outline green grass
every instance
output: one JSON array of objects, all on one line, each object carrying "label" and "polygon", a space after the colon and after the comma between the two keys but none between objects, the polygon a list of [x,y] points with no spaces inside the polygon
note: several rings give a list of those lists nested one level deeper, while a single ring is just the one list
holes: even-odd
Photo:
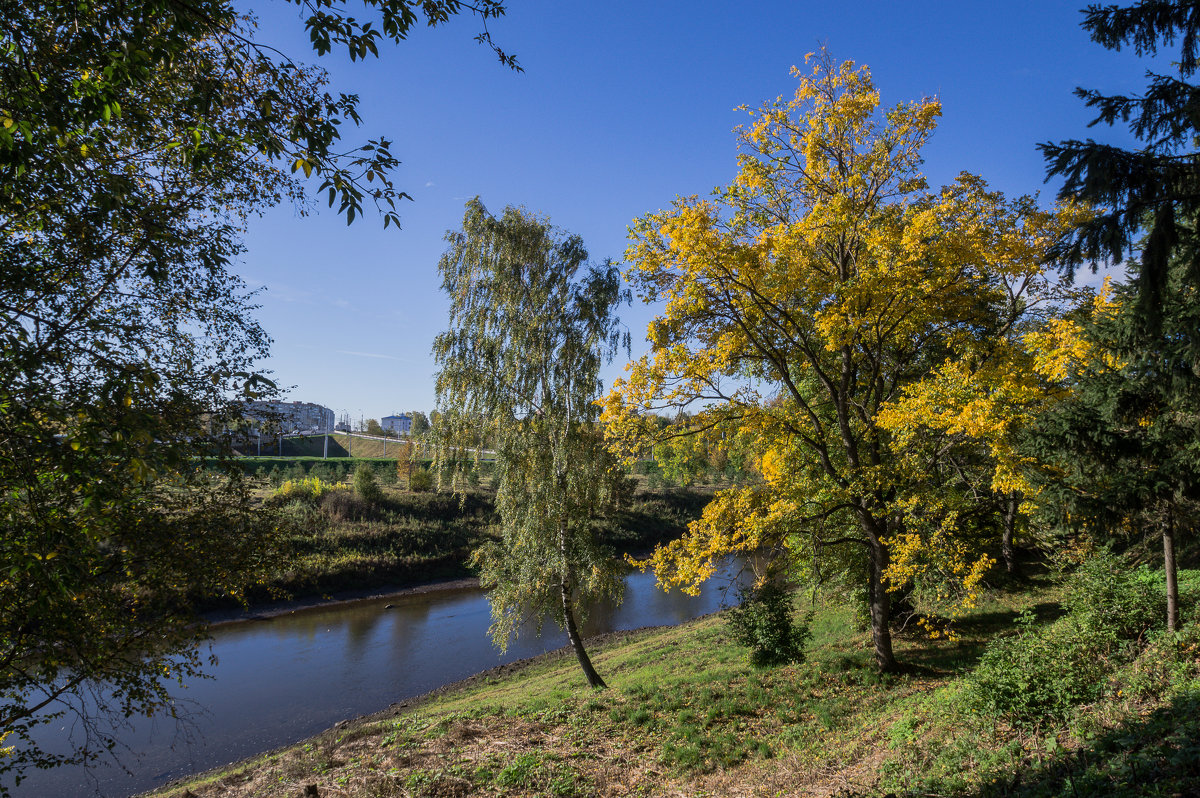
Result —
[{"label": "green grass", "polygon": [[959,640],[950,644],[906,631],[895,636],[896,656],[906,666],[900,673],[879,675],[872,666],[870,641],[846,603],[832,596],[817,607],[806,661],[776,668],[751,668],[746,651],[734,644],[721,616],[712,616],[674,628],[637,632],[593,649],[593,660],[610,689],[589,691],[573,658],[561,653],[432,701],[400,717],[349,726],[203,782],[175,788],[174,795],[292,795],[297,784],[337,785],[339,796],[411,795],[794,794],[807,790],[843,795],[966,796],[1188,795],[1200,793],[1200,628],[1197,624],[1200,571],[1183,572],[1185,626],[1180,634],[1153,633],[1113,669],[1099,699],[1063,722],[1021,729],[973,713],[963,694],[987,641],[1011,632],[1016,614],[1030,610],[1039,628],[1049,628],[1060,617],[1058,584],[1047,578],[994,594],[958,624]]},{"label": "green grass", "polygon": [[[679,783],[748,766],[767,767],[782,755],[825,764],[861,735],[863,727],[895,703],[928,690],[928,680],[915,676],[877,677],[871,667],[864,636],[853,627],[853,613],[832,604],[821,609],[815,646],[806,664],[764,669],[749,668],[745,650],[734,644],[719,616],[682,626],[642,633],[594,652],[594,661],[612,687],[602,692],[587,691],[574,659],[565,656],[542,660],[509,677],[483,682],[468,690],[446,696],[410,715],[340,734],[341,743],[322,738],[279,759],[250,767],[252,779],[276,784],[273,768],[334,779],[352,757],[345,747],[368,747],[382,758],[375,766],[386,770],[387,761],[404,761],[397,777],[405,795],[498,793],[504,795],[590,795],[613,786],[616,776],[609,760],[619,751],[629,754],[630,792],[651,789],[655,780]],[[929,641],[900,641],[901,654],[923,649]],[[388,794],[349,791],[350,795]]]}]

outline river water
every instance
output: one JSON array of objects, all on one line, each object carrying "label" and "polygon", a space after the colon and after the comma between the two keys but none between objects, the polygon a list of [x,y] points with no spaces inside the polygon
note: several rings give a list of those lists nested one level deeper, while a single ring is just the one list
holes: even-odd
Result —
[{"label": "river water", "polygon": [[[478,589],[458,589],[388,597],[306,610],[257,621],[214,627],[211,647],[219,662],[206,670],[212,676],[176,691],[177,705],[188,710],[187,722],[143,719],[121,733],[126,750],[119,752],[120,766],[107,761],[90,768],[64,768],[30,774],[12,794],[19,797],[128,796],[185,775],[231,762],[312,736],[341,720],[370,713],[495,666],[565,646],[566,635],[547,622],[540,638],[527,627],[502,656],[486,636],[491,611],[485,594]],[[732,563],[707,582],[697,598],[656,588],[653,575],[634,572],[626,579],[625,600],[618,606],[593,607],[583,631],[588,635],[647,626],[675,624],[715,611],[734,599],[730,588],[740,568]],[[61,749],[84,731],[66,718],[44,729],[43,740],[48,747]]]}]

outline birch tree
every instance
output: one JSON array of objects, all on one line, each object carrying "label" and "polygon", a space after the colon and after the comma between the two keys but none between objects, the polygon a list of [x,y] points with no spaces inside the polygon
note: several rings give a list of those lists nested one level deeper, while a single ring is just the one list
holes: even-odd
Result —
[{"label": "birch tree", "polygon": [[491,439],[496,456],[497,507],[501,520],[501,537],[474,552],[483,585],[491,591],[493,640],[503,649],[527,619],[553,618],[564,629],[591,687],[604,687],[585,650],[578,625],[590,602],[603,598],[619,599],[623,586],[613,553],[594,537],[592,521],[610,496],[609,486],[621,476],[598,431],[596,399],[602,394],[599,370],[627,340],[613,311],[627,297],[614,264],[591,266],[581,238],[551,227],[545,219],[510,206],[496,219],[477,198],[467,204],[462,230],[447,234],[449,246],[439,265],[450,304],[448,329],[435,340],[438,465],[455,464],[454,479],[460,478],[467,448],[479,456],[478,440]]}]

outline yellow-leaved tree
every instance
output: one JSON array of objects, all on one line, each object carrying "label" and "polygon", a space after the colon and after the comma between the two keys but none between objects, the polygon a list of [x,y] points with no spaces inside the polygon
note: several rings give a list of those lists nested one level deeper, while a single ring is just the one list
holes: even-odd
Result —
[{"label": "yellow-leaved tree", "polygon": [[[1021,450],[1022,437],[1039,414],[1069,395],[1067,364],[1081,357],[1082,333],[1078,316],[1106,303],[1107,290],[1094,298],[1091,288],[1071,288],[1036,268],[1035,262],[1026,271],[998,275],[1007,295],[1001,325],[987,335],[953,339],[949,356],[920,382],[906,386],[898,398],[881,408],[878,423],[894,435],[895,446],[913,460],[914,470],[924,478],[909,488],[909,505],[926,522],[925,529],[953,524],[963,511],[984,517],[981,527],[988,528],[991,514],[998,516],[1001,556],[1008,574],[1019,572],[1015,543],[1016,533],[1035,497],[1027,479],[1033,460]],[[892,585],[924,569],[920,561],[907,562],[897,551],[920,553],[915,530],[907,534],[908,545],[893,550]]]},{"label": "yellow-leaved tree", "polygon": [[[721,491],[683,539],[660,549],[650,559],[662,583],[694,587],[712,572],[715,557],[767,548],[787,553],[789,566],[818,579],[839,577],[850,590],[865,593],[877,666],[885,671],[896,667],[889,625],[889,547],[904,539],[911,517],[906,488],[920,477],[877,418],[882,408],[942,364],[961,342],[992,336],[1011,314],[1010,283],[1036,271],[1043,249],[1067,224],[1066,214],[1043,213],[1028,197],[1009,202],[976,177],[964,174],[951,186],[931,192],[920,174],[921,152],[942,110],[935,98],[903,103],[883,112],[868,69],[849,62],[837,64],[822,52],[807,71],[793,70],[800,83],[794,95],[751,110],[752,123],[739,129],[739,172],[733,183],[709,199],[679,198],[671,209],[646,215],[633,225],[626,276],[646,301],[663,303],[664,311],[649,327],[650,353],[634,362],[606,399],[604,417],[612,446],[631,452],[650,434],[650,412],[698,403],[708,420],[753,441],[763,476],[761,483]],[[927,539],[968,598],[991,561],[959,545],[949,529]]]}]

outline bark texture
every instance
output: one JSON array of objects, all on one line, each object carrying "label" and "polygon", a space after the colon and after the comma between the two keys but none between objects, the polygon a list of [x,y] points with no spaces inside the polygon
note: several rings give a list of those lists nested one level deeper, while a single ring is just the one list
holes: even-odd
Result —
[{"label": "bark texture", "polygon": [[1179,598],[1173,524],[1169,518],[1163,528],[1163,539],[1164,569],[1166,577],[1167,599],[1167,629],[1173,632],[1179,629]]},{"label": "bark texture", "polygon": [[564,579],[561,583],[564,622],[570,643],[591,688],[598,689],[608,687],[604,681],[596,671],[585,648],[574,618],[571,597],[570,583]]}]

